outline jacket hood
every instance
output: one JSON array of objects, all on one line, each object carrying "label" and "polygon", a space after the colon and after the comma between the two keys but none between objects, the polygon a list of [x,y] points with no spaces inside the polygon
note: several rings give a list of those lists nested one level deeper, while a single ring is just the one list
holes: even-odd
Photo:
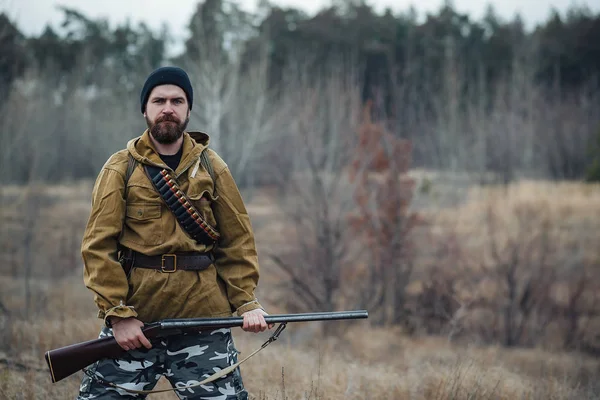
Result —
[{"label": "jacket hood", "polygon": [[[151,140],[149,130],[146,130],[141,136],[130,140],[127,144],[127,149],[132,156],[140,163],[154,165],[164,167],[164,163],[161,159]],[[183,152],[178,171],[182,168],[187,168],[187,166],[197,160],[203,150],[208,146],[210,139],[207,133],[196,131],[184,132],[183,137]]]}]

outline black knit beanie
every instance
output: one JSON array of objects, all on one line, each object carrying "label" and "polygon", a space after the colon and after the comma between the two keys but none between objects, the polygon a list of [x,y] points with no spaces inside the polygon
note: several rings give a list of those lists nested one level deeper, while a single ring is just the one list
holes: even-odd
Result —
[{"label": "black knit beanie", "polygon": [[190,110],[192,108],[193,100],[193,91],[191,83],[187,74],[183,69],[176,67],[161,67],[152,72],[147,79],[142,89],[140,98],[141,102],[141,112],[144,113],[147,101],[152,90],[155,86],[166,84],[172,84],[178,86],[183,89],[186,95]]}]

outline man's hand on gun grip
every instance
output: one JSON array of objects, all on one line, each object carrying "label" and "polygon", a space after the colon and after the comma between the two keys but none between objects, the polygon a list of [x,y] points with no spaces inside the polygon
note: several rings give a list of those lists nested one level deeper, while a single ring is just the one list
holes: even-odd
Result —
[{"label": "man's hand on gun grip", "polygon": [[117,342],[123,349],[127,351],[142,347],[143,346],[148,349],[152,347],[151,343],[145,336],[142,331],[143,324],[144,323],[135,318],[127,318],[111,317],[111,323],[114,337]]}]

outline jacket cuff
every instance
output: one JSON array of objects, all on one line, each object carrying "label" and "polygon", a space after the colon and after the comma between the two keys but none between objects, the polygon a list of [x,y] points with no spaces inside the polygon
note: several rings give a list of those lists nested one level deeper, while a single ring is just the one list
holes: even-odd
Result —
[{"label": "jacket cuff", "polygon": [[246,303],[237,308],[236,312],[238,316],[241,316],[243,313],[257,309],[264,309],[256,299],[254,300]]},{"label": "jacket cuff", "polygon": [[98,316],[99,318],[103,318],[105,326],[111,328],[110,317],[117,317],[124,318],[137,317],[137,312],[135,311],[133,306],[126,306],[121,303],[120,305],[111,308],[105,311],[99,311]]}]

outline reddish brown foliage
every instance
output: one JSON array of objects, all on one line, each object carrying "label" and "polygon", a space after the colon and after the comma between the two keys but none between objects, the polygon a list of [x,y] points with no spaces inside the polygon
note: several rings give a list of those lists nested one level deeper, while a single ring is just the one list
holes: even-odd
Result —
[{"label": "reddish brown foliage", "polygon": [[368,258],[363,275],[368,275],[367,293],[365,302],[383,313],[379,319],[382,323],[396,323],[404,306],[404,288],[407,284],[412,270],[411,255],[410,232],[418,223],[418,216],[409,210],[415,187],[415,181],[407,175],[411,162],[412,142],[394,136],[387,131],[382,123],[372,121],[370,114],[371,103],[367,103],[359,131],[358,146],[351,164],[349,173],[351,182],[355,183],[354,197],[357,205],[357,212],[349,217],[350,226],[357,232],[358,238],[368,252]]}]

